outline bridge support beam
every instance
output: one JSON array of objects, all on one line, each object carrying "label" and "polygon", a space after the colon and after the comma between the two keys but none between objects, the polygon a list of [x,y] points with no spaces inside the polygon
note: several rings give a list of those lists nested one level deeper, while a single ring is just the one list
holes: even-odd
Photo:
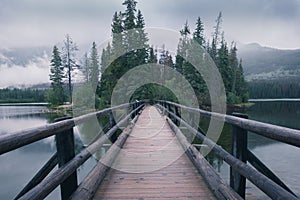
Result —
[{"label": "bridge support beam", "polygon": [[[245,130],[235,126],[232,126],[232,155],[238,159],[245,163],[247,162],[247,130]],[[230,185],[244,200],[245,198],[246,183],[246,179],[245,177],[241,175],[230,167]],[[234,116],[242,118],[248,119],[248,116],[244,114],[237,113],[233,113]]]}]

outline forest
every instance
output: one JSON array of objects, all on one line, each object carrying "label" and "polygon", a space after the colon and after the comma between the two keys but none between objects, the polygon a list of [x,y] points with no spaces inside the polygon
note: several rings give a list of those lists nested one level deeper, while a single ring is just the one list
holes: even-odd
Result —
[{"label": "forest", "polygon": [[45,89],[31,89],[29,88],[25,89],[21,89],[15,88],[13,89],[7,88],[3,89],[0,89],[0,103],[34,103],[45,102],[45,96],[47,92],[47,90]]},{"label": "forest", "polygon": [[[192,42],[195,41],[208,53],[217,66],[224,82],[227,98],[227,103],[230,104],[245,102],[248,100],[248,96],[247,85],[244,78],[242,60],[238,60],[237,55],[237,49],[234,41],[228,45],[224,38],[224,31],[222,31],[222,12],[217,17],[214,32],[210,40],[204,34],[204,26],[199,16],[196,20],[194,30],[192,31],[187,21],[180,32],[181,37],[178,42],[177,54],[173,57],[167,49],[163,48],[159,50],[149,45],[147,34],[145,31],[145,22],[141,11],[136,9],[137,2],[133,0],[127,0],[122,4],[126,7],[125,12],[114,12],[112,23],[112,42],[108,44],[107,48],[103,50],[101,58],[102,74],[98,92],[101,103],[101,107],[105,107],[109,106],[112,92],[118,80],[128,71],[137,66],[144,64],[159,64],[163,67],[161,77],[167,77],[163,66],[169,67],[183,75],[193,88],[197,96],[198,101],[202,104],[209,104],[209,92],[205,83],[200,73],[196,70],[194,66],[185,59],[189,53],[188,51],[191,47]],[[150,84],[139,88],[139,92],[136,92],[132,99],[164,99],[175,100],[174,97],[167,88],[161,87],[155,84]],[[137,43],[144,48],[135,50],[134,47]],[[125,55],[119,56],[123,51],[128,52]],[[171,77],[168,81],[175,81]]]},{"label": "forest", "polygon": [[296,77],[287,79],[286,78],[269,80],[260,80],[252,81],[248,83],[249,91],[250,98],[256,99],[273,98],[300,98],[300,90],[299,77]]}]

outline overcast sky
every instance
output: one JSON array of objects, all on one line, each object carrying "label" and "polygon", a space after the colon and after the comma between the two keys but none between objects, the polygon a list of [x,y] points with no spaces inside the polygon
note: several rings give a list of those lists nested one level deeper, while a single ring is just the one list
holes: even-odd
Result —
[{"label": "overcast sky", "polygon": [[[264,46],[286,49],[300,48],[300,0],[143,0],[139,0],[137,7],[143,13],[147,27],[153,27],[179,31],[187,19],[193,31],[196,18],[200,16],[204,24],[206,38],[211,36],[217,15],[221,10],[223,14],[223,27],[228,44],[233,40],[239,43],[258,43]],[[112,17],[115,11],[124,11],[123,0],[0,0],[0,49],[8,49],[22,47],[31,47],[46,46],[50,48],[54,45],[61,46],[66,34],[70,34],[81,50],[86,51],[93,41],[97,42],[99,47],[110,38],[110,32]],[[49,82],[49,73],[50,59],[47,55],[39,58],[34,58],[24,65],[13,63],[0,65],[0,88],[11,86],[34,84]],[[170,34],[164,34],[176,50],[178,38],[169,40],[174,36],[174,31]],[[164,38],[159,35],[159,45],[166,44],[166,48],[171,50]],[[11,59],[3,56],[0,51],[0,62]]]},{"label": "overcast sky", "polygon": [[[289,48],[300,48],[300,28],[299,24],[300,20],[300,0],[144,0],[140,0],[137,7],[141,9],[146,21],[146,26],[151,27],[159,27],[171,29],[178,31],[187,19],[192,27],[194,28],[195,19],[200,16],[205,24],[206,35],[210,36],[214,22],[219,11],[223,11],[223,29],[227,37],[231,40],[243,43],[249,43],[256,42],[266,46],[286,49]],[[1,4],[0,9],[0,43],[2,48],[5,47],[10,48],[15,47],[53,45],[62,41],[68,32],[73,38],[79,45],[89,43],[93,41],[102,42],[110,36],[110,27],[112,16],[115,11],[123,11],[122,0],[0,0]]]}]

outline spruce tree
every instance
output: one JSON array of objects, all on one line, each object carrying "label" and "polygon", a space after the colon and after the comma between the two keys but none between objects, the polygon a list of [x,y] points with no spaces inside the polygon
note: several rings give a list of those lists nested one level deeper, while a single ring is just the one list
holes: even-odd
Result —
[{"label": "spruce tree", "polygon": [[193,34],[193,39],[198,42],[200,46],[204,47],[205,45],[204,32],[203,34],[204,30],[203,24],[200,17],[198,17],[197,20],[196,24],[196,28]]},{"label": "spruce tree", "polygon": [[97,91],[99,79],[99,60],[98,53],[97,49],[96,44],[97,43],[93,42],[91,51],[90,56],[90,71],[89,69],[90,75],[89,73],[90,80],[93,90],[93,91]]},{"label": "spruce tree", "polygon": [[56,45],[53,48],[51,63],[50,75],[51,85],[51,90],[48,92],[47,97],[48,102],[49,102],[54,106],[60,105],[64,103],[66,99],[66,98],[63,87],[63,83],[64,73],[62,64],[62,60],[60,56],[60,53]]},{"label": "spruce tree", "polygon": [[230,65],[232,69],[233,73],[232,80],[231,92],[234,94],[236,94],[236,86],[239,86],[235,83],[237,82],[238,70],[238,66],[237,51],[236,44],[232,45],[232,47],[231,48],[229,58],[230,56]]}]

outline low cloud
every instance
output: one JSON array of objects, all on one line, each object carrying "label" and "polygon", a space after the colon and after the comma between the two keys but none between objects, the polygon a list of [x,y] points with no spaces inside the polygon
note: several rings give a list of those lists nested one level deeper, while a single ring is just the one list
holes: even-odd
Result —
[{"label": "low cloud", "polygon": [[0,88],[3,88],[11,86],[18,86],[20,87],[26,85],[26,86],[31,85],[42,83],[46,83],[49,82],[50,65],[50,61],[47,55],[42,56],[44,57],[40,57],[34,58],[28,62],[29,63],[24,66],[18,65],[13,65],[8,63],[2,64],[0,66]]}]

